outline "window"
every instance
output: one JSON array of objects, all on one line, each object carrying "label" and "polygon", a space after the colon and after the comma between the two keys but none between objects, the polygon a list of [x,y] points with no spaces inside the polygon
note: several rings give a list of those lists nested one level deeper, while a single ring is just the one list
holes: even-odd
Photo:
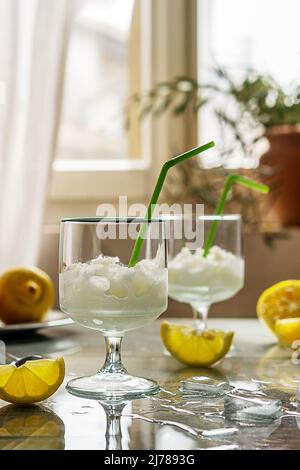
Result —
[{"label": "window", "polygon": [[[298,73],[300,60],[300,45],[298,37],[298,27],[300,12],[300,3],[293,0],[278,1],[262,0],[198,0],[198,63],[200,80],[206,83],[215,80],[211,73],[212,66],[216,64],[229,69],[231,74],[238,80],[244,71],[251,68],[271,75],[283,86],[287,87],[299,77]],[[219,125],[208,110],[201,114],[200,131],[203,140],[215,136],[216,141],[220,141],[222,136],[218,133]],[[228,166],[243,166],[248,165],[240,154],[233,157]],[[226,101],[220,104],[226,107]],[[258,161],[252,158],[252,164]],[[258,154],[262,153],[260,148]]]},{"label": "window", "polygon": [[229,67],[247,68],[251,67],[269,73],[284,84],[288,85],[293,80],[300,61],[300,48],[298,26],[299,26],[300,4],[294,0],[288,0],[273,2],[266,0],[217,0],[204,0],[207,4],[209,44],[210,54],[217,62]]},{"label": "window", "polygon": [[[126,195],[135,202],[144,202],[149,196],[162,164],[169,156],[194,145],[196,141],[190,142],[191,127],[187,122],[178,120],[170,126],[168,115],[159,121],[149,116],[140,122],[137,113],[131,121],[130,131],[126,133],[123,127],[125,114],[124,107],[128,98],[136,91],[149,90],[157,81],[167,80],[176,75],[183,75],[189,71],[189,57],[195,57],[195,0],[172,0],[79,0],[73,23],[68,54],[59,137],[50,195],[50,201],[56,203],[67,201],[95,202],[114,201],[119,194]],[[176,137],[176,145],[169,142]]]},{"label": "window", "polygon": [[130,57],[130,39],[133,16],[134,0],[81,0],[78,4],[74,19],[67,59],[62,116],[58,144],[57,159],[65,160],[110,159],[128,158],[131,153],[128,135],[124,126],[125,107],[130,91],[130,82],[139,71],[129,67]]},{"label": "window", "polygon": [[149,166],[149,156],[145,147],[141,142],[141,135],[146,125],[140,126],[136,117],[128,132],[125,128],[125,108],[129,96],[140,89],[150,73],[150,15],[151,0],[79,0],[74,14],[68,47],[60,124],[56,156],[53,166],[54,170],[50,192],[50,200],[55,201],[80,199],[97,201],[101,198],[112,199],[118,194],[126,194],[130,197],[140,199],[145,195]]},{"label": "window", "polygon": [[[300,51],[297,23],[300,11],[300,4],[292,0],[285,0],[284,10],[281,3],[265,0],[176,0],[78,0],[72,30],[66,70],[61,122],[51,195],[55,200],[70,199],[98,200],[115,198],[116,193],[125,194],[138,201],[148,196],[154,180],[164,159],[197,143],[197,132],[192,129],[195,124],[189,117],[173,118],[167,114],[155,123],[148,118],[139,125],[138,118],[128,133],[124,129],[124,110],[128,97],[136,91],[147,90],[156,83],[179,76],[195,76],[193,62],[195,55],[200,81],[207,82],[212,80],[211,67],[214,62],[228,68],[239,78],[241,71],[251,67],[271,74],[285,86],[296,79]],[[201,112],[199,123],[199,134],[202,142],[214,139],[221,142],[224,136],[212,112],[208,109]],[[255,166],[259,158],[245,159],[240,151],[226,162],[229,167]],[[209,166],[220,164],[218,147],[214,159],[210,151]],[[197,34],[193,33],[195,20],[197,16]],[[227,106],[226,97],[219,105]],[[257,156],[263,152],[259,149]]]}]

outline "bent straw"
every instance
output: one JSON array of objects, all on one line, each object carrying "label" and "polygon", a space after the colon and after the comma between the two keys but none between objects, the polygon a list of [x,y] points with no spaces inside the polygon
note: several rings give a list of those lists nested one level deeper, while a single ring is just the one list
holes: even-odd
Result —
[{"label": "bent straw", "polygon": [[[199,147],[194,148],[177,156],[172,158],[166,162],[163,165],[155,186],[150,202],[148,206],[146,215],[145,220],[147,222],[151,221],[154,209],[159,197],[161,190],[169,169],[182,162],[207,150],[215,146],[215,143],[212,141],[208,143]],[[145,233],[146,228],[146,224],[142,224],[139,234],[134,246],[129,263],[128,267],[133,267],[136,263],[139,257]]]},{"label": "bent straw", "polygon": [[[267,194],[269,191],[269,187],[266,185],[257,182],[248,178],[243,177],[238,175],[231,175],[227,177],[224,186],[224,188],[218,203],[215,214],[220,216],[223,212],[227,199],[228,194],[234,184],[238,184],[262,193]],[[204,256],[205,258],[208,254],[213,242],[219,221],[215,219],[212,223],[209,230],[207,238],[204,244]]]}]

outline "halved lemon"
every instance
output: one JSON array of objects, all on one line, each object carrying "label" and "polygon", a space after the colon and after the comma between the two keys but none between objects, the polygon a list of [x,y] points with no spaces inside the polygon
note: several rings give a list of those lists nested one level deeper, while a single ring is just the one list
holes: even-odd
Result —
[{"label": "halved lemon", "polygon": [[275,323],[279,320],[290,318],[300,317],[300,280],[287,280],[278,283],[265,290],[258,299],[257,308],[257,313],[258,317],[264,320],[271,330],[275,333]]},{"label": "halved lemon", "polygon": [[277,320],[275,324],[275,332],[280,342],[284,346],[292,346],[293,342],[300,339],[300,316],[295,318],[289,318],[285,319]]},{"label": "halved lemon", "polygon": [[233,331],[225,332],[221,330],[206,330],[200,334],[194,327],[186,325],[174,324],[164,321],[161,323],[161,336],[163,343],[172,356],[182,363],[190,366],[203,367],[207,367],[212,365],[217,362],[225,356],[229,350],[233,340],[234,335]]},{"label": "halved lemon", "polygon": [[65,365],[63,358],[47,359],[29,360],[18,367],[16,364],[0,365],[0,399],[4,400],[11,403],[26,404],[32,404],[49,398],[59,387],[64,380],[65,372]]}]

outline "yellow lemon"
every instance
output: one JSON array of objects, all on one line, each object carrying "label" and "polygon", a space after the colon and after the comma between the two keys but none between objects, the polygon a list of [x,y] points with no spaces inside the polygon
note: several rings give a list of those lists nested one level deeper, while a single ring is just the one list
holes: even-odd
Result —
[{"label": "yellow lemon", "polygon": [[0,399],[4,400],[11,403],[26,404],[32,404],[47,399],[57,390],[64,380],[65,372],[65,365],[63,357],[55,359],[47,359],[29,360],[23,363],[19,367],[16,363],[0,366]]},{"label": "yellow lemon", "polygon": [[293,342],[300,339],[300,316],[295,318],[289,318],[276,321],[275,326],[275,332],[278,338],[280,343],[284,346],[292,346]]},{"label": "yellow lemon", "polygon": [[13,324],[40,321],[46,313],[50,310],[54,303],[54,287],[50,278],[45,272],[38,268],[32,267],[19,267],[6,272],[0,278],[0,320],[7,324]]},{"label": "yellow lemon", "polygon": [[206,330],[200,334],[194,327],[186,325],[172,324],[164,320],[161,325],[161,337],[164,345],[174,358],[183,363],[190,366],[203,367],[207,367],[212,365],[217,362],[225,356],[229,350],[233,340],[234,332],[225,332],[221,330]]},{"label": "yellow lemon", "polygon": [[300,317],[300,280],[287,280],[278,283],[265,290],[259,298],[257,305],[257,316],[264,321],[275,334],[275,325],[278,319],[279,320],[290,318]]}]

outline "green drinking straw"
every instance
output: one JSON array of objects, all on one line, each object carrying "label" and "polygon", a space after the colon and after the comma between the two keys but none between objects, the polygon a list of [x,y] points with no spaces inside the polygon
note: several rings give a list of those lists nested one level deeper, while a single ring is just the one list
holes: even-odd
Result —
[{"label": "green drinking straw", "polygon": [[[227,177],[224,186],[224,188],[218,203],[215,214],[220,216],[223,212],[227,199],[228,194],[234,184],[238,184],[262,193],[267,194],[269,191],[269,187],[266,185],[257,182],[248,178],[243,177],[238,175],[231,175]],[[207,238],[204,244],[204,257],[206,257],[213,243],[219,220],[214,220],[211,225],[208,233]]]},{"label": "green drinking straw", "polygon": [[[163,165],[155,186],[150,202],[148,206],[145,221],[151,221],[154,209],[159,197],[161,190],[169,169],[182,162],[207,150],[215,146],[215,143],[212,141],[208,143],[199,147],[194,148],[184,153],[172,158],[166,162]],[[142,223],[139,234],[134,246],[129,263],[128,267],[133,267],[137,263],[143,242],[147,225]]]}]

